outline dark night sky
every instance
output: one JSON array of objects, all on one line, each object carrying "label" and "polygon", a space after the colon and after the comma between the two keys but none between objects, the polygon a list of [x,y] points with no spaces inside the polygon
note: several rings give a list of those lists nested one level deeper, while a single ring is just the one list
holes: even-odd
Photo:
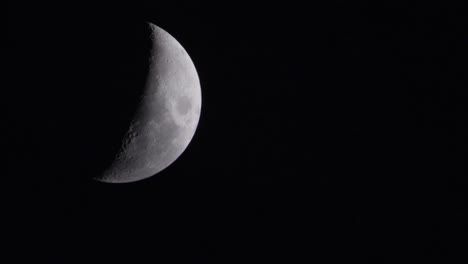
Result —
[{"label": "dark night sky", "polygon": [[[413,5],[368,1],[346,3],[335,1],[307,6],[288,1],[281,3],[208,3],[200,1],[147,1],[140,4],[62,2],[9,3],[7,26],[9,82],[7,89],[7,137],[4,143],[8,154],[7,176],[20,182],[11,200],[17,217],[15,232],[25,257],[32,257],[36,263],[266,263],[275,260],[285,263],[296,263],[305,256],[321,263],[343,260],[376,263],[393,263],[405,259],[452,263],[461,256],[466,229],[466,171],[463,159],[466,155],[466,101],[467,21],[460,6]],[[116,185],[93,182],[88,178],[101,168],[127,120],[140,86],[145,51],[140,29],[145,20],[164,28],[184,46],[197,67],[202,89],[202,115],[193,141],[177,161],[158,175],[136,183]]]}]

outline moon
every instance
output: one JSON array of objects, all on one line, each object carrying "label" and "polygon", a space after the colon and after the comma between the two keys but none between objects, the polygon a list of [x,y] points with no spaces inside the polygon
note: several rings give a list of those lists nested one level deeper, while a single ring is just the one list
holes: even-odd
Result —
[{"label": "moon", "polygon": [[162,171],[175,161],[186,149],[193,137],[199,121],[201,110],[201,90],[199,78],[194,64],[186,51],[177,40],[164,30],[151,23],[147,23],[150,28],[151,48],[149,69],[142,95],[133,118],[123,139],[119,151],[110,166],[94,179],[98,181],[110,183],[127,183],[142,180],[152,176]]}]

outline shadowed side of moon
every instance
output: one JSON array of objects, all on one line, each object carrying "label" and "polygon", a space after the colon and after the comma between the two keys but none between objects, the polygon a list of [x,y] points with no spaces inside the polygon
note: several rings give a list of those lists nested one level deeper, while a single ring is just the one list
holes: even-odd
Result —
[{"label": "shadowed side of moon", "polygon": [[117,183],[133,182],[147,178],[165,169],[181,155],[190,142],[194,134],[199,120],[201,108],[201,93],[199,79],[194,65],[184,48],[170,34],[153,24],[149,24],[152,45],[150,54],[148,75],[133,118],[124,136],[120,147],[114,159],[103,173],[94,179],[102,182]]}]

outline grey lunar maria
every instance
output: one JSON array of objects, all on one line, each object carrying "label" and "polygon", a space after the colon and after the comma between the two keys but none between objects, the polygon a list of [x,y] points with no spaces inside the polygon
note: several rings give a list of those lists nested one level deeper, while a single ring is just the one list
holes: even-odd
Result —
[{"label": "grey lunar maria", "polygon": [[141,180],[152,176],[166,168],[180,156],[191,141],[197,127],[201,110],[201,95],[200,82],[194,64],[181,44],[167,32],[153,24],[149,23],[151,29],[152,47],[149,70],[143,94],[136,113],[123,140],[119,151],[113,163],[95,180],[112,183],[123,183]]}]

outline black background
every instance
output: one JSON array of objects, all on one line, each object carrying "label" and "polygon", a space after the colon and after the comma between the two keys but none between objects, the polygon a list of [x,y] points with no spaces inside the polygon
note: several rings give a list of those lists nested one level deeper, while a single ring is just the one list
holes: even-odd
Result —
[{"label": "black background", "polygon": [[[210,3],[199,1],[151,1],[123,4],[112,2],[91,3],[67,1],[31,3],[22,2],[8,3],[8,85],[5,90],[7,135],[3,143],[8,154],[7,177],[19,182],[9,202],[15,210],[15,234],[22,257],[30,257],[38,263],[265,263],[273,261],[296,263],[305,257],[324,263],[342,260],[376,263],[393,263],[402,260],[461,263],[462,252],[466,245],[466,178],[465,174],[467,23],[462,6],[418,5],[388,3],[329,1],[325,4],[299,5],[291,1],[279,3]],[[144,74],[146,50],[143,27],[145,20],[164,28],[185,47],[197,67],[202,89],[202,115],[193,141],[177,161],[158,175],[139,182],[117,185],[94,182],[89,178],[105,165],[128,120]]]}]

